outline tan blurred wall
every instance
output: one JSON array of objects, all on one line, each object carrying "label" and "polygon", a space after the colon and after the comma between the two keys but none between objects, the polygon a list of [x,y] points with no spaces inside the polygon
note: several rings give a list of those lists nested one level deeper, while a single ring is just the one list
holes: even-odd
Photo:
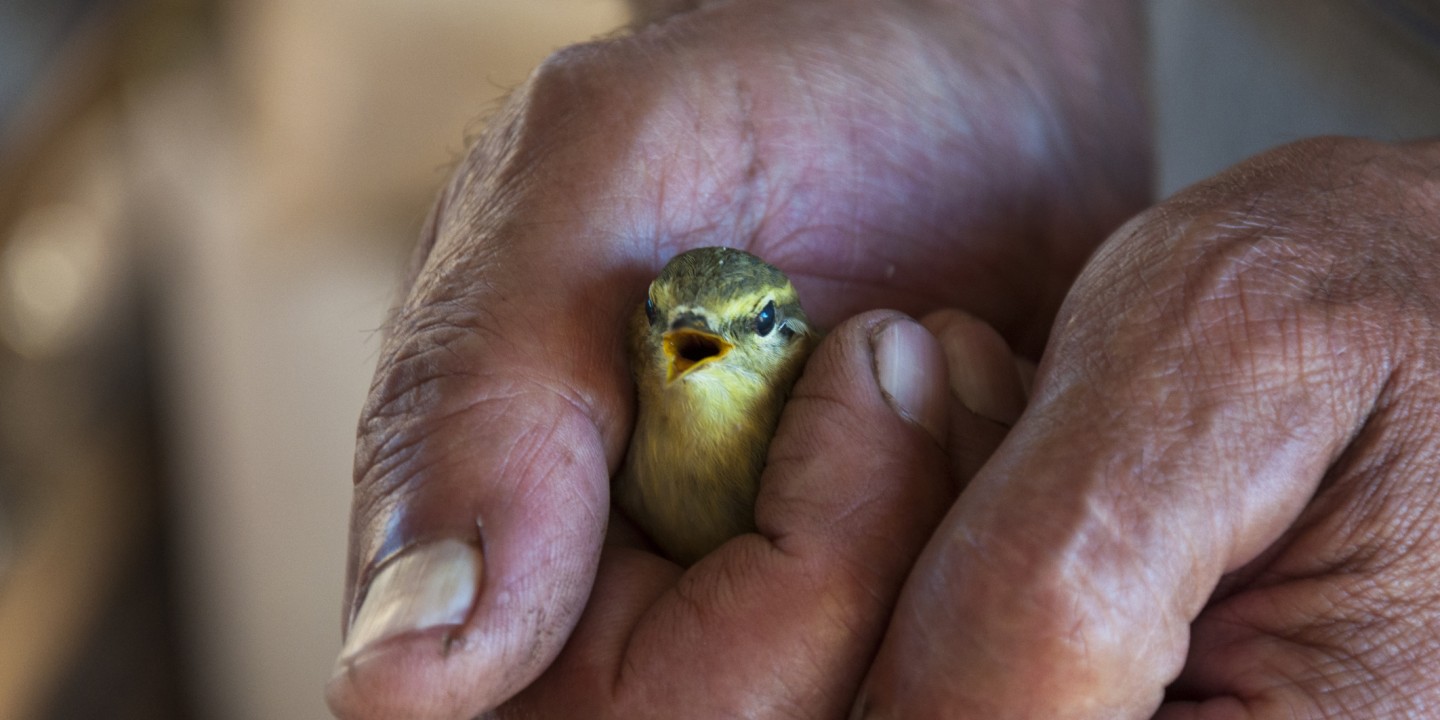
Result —
[{"label": "tan blurred wall", "polygon": [[137,193],[149,210],[149,254],[163,265],[165,364],[175,443],[186,628],[192,632],[203,710],[217,718],[310,718],[327,716],[321,693],[338,647],[354,428],[378,351],[375,330],[393,298],[400,260],[416,233],[428,203],[479,117],[551,49],[614,29],[623,20],[617,3],[604,0],[269,0],[234,4],[224,17],[224,54],[136,87],[131,100]]}]

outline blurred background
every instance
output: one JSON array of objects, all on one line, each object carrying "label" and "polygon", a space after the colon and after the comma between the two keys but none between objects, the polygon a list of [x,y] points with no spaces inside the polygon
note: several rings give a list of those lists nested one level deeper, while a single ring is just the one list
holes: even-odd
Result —
[{"label": "blurred background", "polygon": [[401,265],[435,193],[482,117],[552,49],[613,30],[625,21],[618,0],[251,0],[0,0],[0,718],[328,718],[321,692],[338,649],[354,429],[376,357],[378,327],[396,291]]},{"label": "blurred background", "polygon": [[[321,692],[340,642],[339,621],[355,421],[376,359],[378,327],[394,295],[400,267],[433,195],[490,107],[552,49],[614,30],[624,21],[620,0],[0,0],[0,718],[325,718]],[[1324,131],[1406,138],[1440,130],[1435,3],[1418,0],[1155,0],[1150,4],[1160,192],[1165,193],[1279,142]]]}]

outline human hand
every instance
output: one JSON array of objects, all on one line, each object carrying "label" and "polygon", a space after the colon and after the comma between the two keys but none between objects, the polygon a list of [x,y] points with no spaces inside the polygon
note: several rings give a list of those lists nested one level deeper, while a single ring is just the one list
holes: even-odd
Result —
[{"label": "human hand", "polygon": [[1010,1],[949,2],[754,0],[714,4],[635,35],[572,49],[554,57],[514,96],[464,161],[429,222],[408,295],[392,321],[360,427],[346,601],[348,640],[328,691],[332,708],[345,717],[452,717],[473,715],[512,696],[551,663],[578,620],[594,581],[608,510],[608,480],[621,460],[631,423],[633,392],[623,350],[624,322],[662,262],[682,249],[707,244],[737,244],[784,268],[821,326],[880,305],[917,313],[945,305],[967,308],[1000,328],[1023,351],[1036,352],[1066,287],[1095,242],[1145,201],[1147,164],[1136,25],[1129,3],[1093,0],[1061,13]]},{"label": "human hand", "polygon": [[1429,716],[1440,700],[1440,363],[1440,142],[1393,146],[1346,139],[1319,139],[1264,153],[1147,211],[1111,237],[1081,276],[1060,316],[1025,415],[957,502],[909,576],[856,716],[883,718],[1368,718]]},{"label": "human hand", "polygon": [[756,509],[759,533],[739,536],[685,571],[623,534],[606,545],[588,607],[558,659],[543,676],[495,714],[499,718],[574,718],[669,718],[738,717],[835,718],[844,716],[879,642],[905,574],[958,491],[1003,437],[1006,426],[975,410],[1013,418],[1024,404],[1020,379],[1005,343],[986,325],[951,310],[926,319],[939,342],[917,323],[893,312],[872,312],[846,322],[823,340],[796,387],[772,446]]}]

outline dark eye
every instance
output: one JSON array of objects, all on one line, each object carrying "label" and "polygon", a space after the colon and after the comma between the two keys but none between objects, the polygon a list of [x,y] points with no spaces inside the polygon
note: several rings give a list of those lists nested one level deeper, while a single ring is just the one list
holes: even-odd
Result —
[{"label": "dark eye", "polygon": [[647,297],[645,309],[648,320],[652,325],[657,321],[658,312],[653,298]]},{"label": "dark eye", "polygon": [[756,317],[755,322],[755,330],[757,334],[763,337],[769,334],[773,329],[775,325],[775,310],[774,301],[769,301]]}]

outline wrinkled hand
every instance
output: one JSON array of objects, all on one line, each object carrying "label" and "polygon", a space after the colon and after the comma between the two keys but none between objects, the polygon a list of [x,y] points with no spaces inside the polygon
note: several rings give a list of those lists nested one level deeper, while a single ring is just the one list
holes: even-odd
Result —
[{"label": "wrinkled hand", "polygon": [[1061,314],[1026,414],[952,509],[908,580],[860,705],[873,718],[1369,718],[1430,716],[1440,704],[1440,373],[1440,143],[1394,146],[1323,138],[1264,154],[1145,212],[1110,239],[1079,279]]},{"label": "wrinkled hand", "polygon": [[683,718],[781,716],[793,718],[844,717],[879,643],[904,577],[954,496],[1003,437],[1006,426],[970,409],[1017,414],[1024,402],[1020,379],[1006,346],[988,326],[952,312],[926,320],[939,333],[940,343],[915,322],[892,312],[874,312],[845,323],[821,343],[793,393],[772,446],[756,510],[759,533],[737,537],[686,571],[623,538],[606,546],[587,610],[554,666],[497,714],[502,718]]},{"label": "wrinkled hand", "polygon": [[787,270],[813,318],[827,326],[864,309],[886,306],[915,314],[946,305],[965,308],[998,327],[1021,351],[1036,354],[1065,290],[1095,243],[1143,204],[1148,177],[1136,21],[1125,2],[1090,0],[1058,13],[1013,0],[737,0],[712,4],[636,34],[562,51],[540,68],[491,123],[456,174],[429,221],[407,296],[394,315],[359,430],[346,603],[347,642],[327,697],[342,717],[470,717],[511,697],[549,666],[575,628],[595,580],[608,513],[608,479],[621,462],[632,419],[634,394],[623,351],[624,320],[643,296],[644,285],[673,253],[702,244],[738,245]]}]

